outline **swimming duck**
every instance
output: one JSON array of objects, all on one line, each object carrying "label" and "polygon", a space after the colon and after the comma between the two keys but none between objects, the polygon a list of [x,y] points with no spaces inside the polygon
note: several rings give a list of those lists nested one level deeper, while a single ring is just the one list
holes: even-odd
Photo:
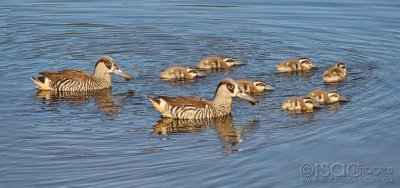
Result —
[{"label": "swimming duck", "polygon": [[254,106],[257,102],[255,99],[246,94],[240,89],[238,85],[232,78],[226,78],[221,81],[216,90],[214,97],[212,101],[208,101],[204,99],[196,97],[175,97],[159,96],[155,98],[149,96],[145,96],[152,104],[162,117],[166,117],[176,119],[206,119],[223,116],[231,113],[232,103],[232,97],[239,97],[248,101]]},{"label": "swimming duck", "polygon": [[296,60],[289,60],[279,63],[276,65],[278,72],[284,73],[285,72],[305,71],[308,71],[312,69],[318,67],[307,57],[301,57]]},{"label": "swimming duck", "polygon": [[175,66],[173,67],[171,67],[160,73],[160,78],[164,79],[177,80],[187,80],[194,79],[198,77],[203,77],[208,76],[208,75],[197,70],[192,68],[187,67]]},{"label": "swimming duck", "polygon": [[95,69],[92,74],[79,70],[64,70],[56,72],[50,71],[42,72],[38,73],[44,76],[40,77],[31,77],[32,80],[36,85],[39,90],[62,91],[85,91],[98,90],[108,88],[110,88],[112,82],[110,73],[115,73],[128,80],[132,79],[133,77],[119,69],[116,65],[114,60],[109,56],[102,56],[96,63]]},{"label": "swimming duck", "polygon": [[313,98],[307,97],[302,98],[298,97],[291,97],[282,103],[281,109],[283,110],[294,111],[302,112],[303,111],[313,111],[315,107],[316,108],[319,108],[320,106]]},{"label": "swimming duck", "polygon": [[271,86],[267,84],[264,81],[260,80],[251,81],[247,80],[239,80],[235,82],[240,86],[238,87],[242,87],[243,91],[247,94],[250,94],[261,93],[274,90],[275,89]]},{"label": "swimming duck", "polygon": [[224,69],[236,66],[245,65],[245,63],[241,62],[229,57],[223,58],[215,56],[211,56],[213,57],[208,57],[204,59],[203,58],[197,67],[200,69]]},{"label": "swimming duck", "polygon": [[324,82],[330,83],[335,82],[339,82],[345,80],[347,75],[347,66],[343,63],[338,63],[333,67],[331,67],[324,71],[323,78]]},{"label": "swimming duck", "polygon": [[320,104],[329,104],[337,102],[348,102],[349,100],[339,94],[339,92],[335,91],[329,91],[329,92],[317,89],[310,92],[307,96],[308,97],[312,98],[317,102]]}]

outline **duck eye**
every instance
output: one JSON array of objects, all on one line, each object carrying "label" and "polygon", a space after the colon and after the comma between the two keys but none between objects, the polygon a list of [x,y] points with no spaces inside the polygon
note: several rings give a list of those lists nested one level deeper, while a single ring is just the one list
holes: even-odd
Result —
[{"label": "duck eye", "polygon": [[196,73],[198,72],[194,70],[190,70],[189,73]]},{"label": "duck eye", "polygon": [[313,101],[309,100],[306,100],[305,103],[308,103],[313,104]]},{"label": "duck eye", "polygon": [[335,95],[331,95],[334,97],[340,97],[336,94],[333,94]]},{"label": "duck eye", "polygon": [[234,85],[230,84],[227,85],[228,91],[229,89],[232,93],[235,87]]},{"label": "duck eye", "polygon": [[104,63],[106,64],[105,65],[109,68],[110,68],[112,64],[110,64],[112,63],[108,61]]},{"label": "duck eye", "polygon": [[233,59],[229,58],[225,60],[227,61],[225,62],[232,63],[235,61]]}]

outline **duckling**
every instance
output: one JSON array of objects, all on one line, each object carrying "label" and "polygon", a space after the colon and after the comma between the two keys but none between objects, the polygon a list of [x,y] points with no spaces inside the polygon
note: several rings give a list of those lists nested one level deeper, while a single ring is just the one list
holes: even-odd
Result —
[{"label": "duckling", "polygon": [[302,112],[303,111],[312,111],[315,109],[313,108],[317,108],[321,107],[313,98],[307,97],[302,98],[298,97],[291,97],[282,103],[281,109],[283,110],[294,111]]},{"label": "duckling", "polygon": [[230,68],[236,66],[245,65],[245,63],[241,62],[229,57],[223,58],[215,56],[211,56],[213,57],[208,57],[204,59],[203,58],[197,67],[201,69],[223,69]]},{"label": "duckling", "polygon": [[345,80],[347,75],[347,66],[343,63],[338,63],[333,67],[331,67],[324,71],[323,78],[324,82],[331,83],[335,82],[339,82]]},{"label": "duckling", "polygon": [[266,84],[267,83],[261,80],[250,81],[248,80],[240,80],[236,81],[240,88],[241,86],[242,88],[246,94],[250,94],[261,93],[274,90],[275,89],[271,86]]},{"label": "duckling", "polygon": [[308,97],[312,98],[317,102],[320,104],[329,104],[337,102],[348,102],[349,100],[339,94],[339,92],[335,91],[329,91],[329,92],[317,89],[310,92],[307,96]]},{"label": "duckling", "polygon": [[116,64],[114,60],[109,56],[102,56],[96,63],[94,72],[91,74],[84,71],[78,70],[64,70],[57,72],[48,71],[38,73],[44,76],[40,77],[31,77],[32,80],[36,85],[39,90],[60,91],[85,91],[98,90],[108,88],[110,88],[112,82],[110,73],[115,73],[128,80],[132,79],[133,77],[119,69]]},{"label": "duckling", "polygon": [[305,71],[308,71],[312,69],[318,67],[307,57],[301,57],[296,60],[289,60],[279,63],[276,65],[278,72],[284,73],[285,72]]},{"label": "duckling", "polygon": [[229,78],[224,78],[217,87],[214,97],[212,101],[208,101],[204,99],[197,97],[175,97],[159,96],[155,98],[149,96],[145,96],[152,104],[162,117],[166,117],[176,119],[208,119],[221,116],[226,115],[231,113],[232,103],[232,97],[239,97],[248,101],[254,106],[257,102],[255,99],[246,94],[240,89],[238,85],[233,79]]},{"label": "duckling", "polygon": [[192,68],[187,67],[175,66],[173,67],[171,67],[160,73],[160,78],[164,79],[175,80],[189,80],[194,79],[198,77],[203,77],[208,76],[208,75],[197,70]]}]

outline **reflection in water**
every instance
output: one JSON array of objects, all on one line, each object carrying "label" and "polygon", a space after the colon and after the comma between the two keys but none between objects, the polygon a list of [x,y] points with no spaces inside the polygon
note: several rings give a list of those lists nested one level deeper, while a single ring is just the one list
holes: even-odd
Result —
[{"label": "reflection in water", "polygon": [[314,114],[316,110],[312,111],[305,111],[307,112],[294,110],[292,111],[284,111],[284,113],[288,114],[293,118],[303,118],[307,120],[313,120],[315,116],[315,114]]},{"label": "reflection in water", "polygon": [[[112,96],[112,89],[110,88],[108,89],[99,90],[93,91],[83,91],[79,92],[63,91],[43,91],[39,90],[36,94],[36,98],[40,99],[44,99],[40,104],[55,105],[65,104],[68,106],[87,106],[93,101],[94,101],[99,111],[104,112],[108,115],[112,115],[114,113],[118,111],[117,105],[122,102],[120,97],[119,100],[114,100]],[[131,90],[126,93],[115,95],[117,96],[130,96],[134,94]]]},{"label": "reflection in water", "polygon": [[[244,132],[251,130],[259,121],[249,121],[245,126],[241,126],[241,128],[235,128],[233,124],[232,117],[230,114],[225,116],[219,117],[212,119],[188,120],[175,119],[167,118],[160,119],[154,127],[153,133],[156,134],[164,135],[178,133],[186,133],[199,132],[204,130],[208,128],[214,128],[221,141],[229,143],[223,146],[225,148],[237,145],[237,144],[242,142],[244,140],[243,136]],[[230,153],[237,150],[230,150],[229,153]]]},{"label": "reflection in water", "polygon": [[295,76],[310,77],[312,72],[313,71],[296,71],[292,72],[278,72],[277,74],[284,76]]}]

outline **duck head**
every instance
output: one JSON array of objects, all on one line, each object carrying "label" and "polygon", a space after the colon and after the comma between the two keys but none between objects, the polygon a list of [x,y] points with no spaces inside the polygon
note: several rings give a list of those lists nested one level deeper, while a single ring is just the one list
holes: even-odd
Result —
[{"label": "duck head", "polygon": [[262,92],[271,91],[275,89],[273,87],[269,85],[265,82],[261,80],[257,80],[253,82],[253,86],[254,86],[257,92]]},{"label": "duck head", "polygon": [[130,75],[124,72],[120,69],[117,66],[115,62],[112,57],[108,56],[104,56],[100,58],[96,63],[95,73],[104,73],[106,74],[115,73],[126,79],[127,81],[133,79],[133,76]]},{"label": "duck head", "polygon": [[254,105],[258,103],[254,98],[246,94],[244,88],[240,88],[239,86],[233,79],[229,78],[225,78],[225,79],[221,81],[217,88],[217,90],[216,95],[233,98],[234,97],[238,97],[243,99],[247,101],[252,105]]}]

